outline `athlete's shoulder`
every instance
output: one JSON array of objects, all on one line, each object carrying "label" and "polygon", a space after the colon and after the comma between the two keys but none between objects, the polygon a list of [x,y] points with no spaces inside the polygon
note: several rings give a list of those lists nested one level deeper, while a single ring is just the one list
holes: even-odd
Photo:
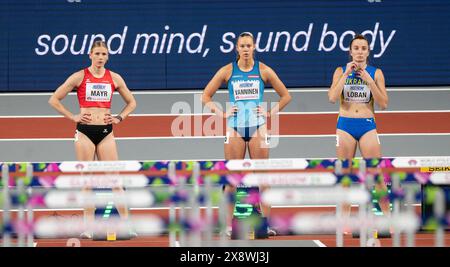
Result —
[{"label": "athlete's shoulder", "polygon": [[84,76],[85,74],[86,68],[82,69],[79,70],[74,72],[72,75],[77,76]]},{"label": "athlete's shoulder", "polygon": [[257,61],[259,65],[259,69],[262,70],[272,69],[268,66],[268,65],[260,61]]},{"label": "athlete's shoulder", "polygon": [[366,71],[373,77],[377,75],[381,72],[381,70],[375,66],[371,65],[367,65],[366,67]]},{"label": "athlete's shoulder", "polygon": [[118,73],[112,71],[108,69],[106,70],[109,71],[112,81],[116,89],[118,90],[125,85],[125,81],[122,76]]},{"label": "athlete's shoulder", "polygon": [[107,72],[108,70],[112,79],[116,85],[122,84],[124,81],[123,77],[118,73],[116,72],[114,72],[108,69]]},{"label": "athlete's shoulder", "polygon": [[116,78],[121,78],[121,75],[120,74],[108,69],[106,70],[109,71],[109,72],[111,76],[111,77]]},{"label": "athlete's shoulder", "polygon": [[276,72],[271,68],[271,67],[266,64],[262,62],[258,61],[259,66],[259,70],[261,74],[271,74]]},{"label": "athlete's shoulder", "polygon": [[382,72],[382,69],[375,66],[370,66],[372,65],[368,66],[369,67],[371,67],[374,71],[378,72],[378,71]]},{"label": "athlete's shoulder", "polygon": [[229,71],[233,69],[233,67],[234,63],[232,62],[231,62],[227,64],[220,68],[222,69],[219,70],[228,71]]},{"label": "athlete's shoulder", "polygon": [[223,77],[230,76],[231,72],[232,74],[233,68],[233,63],[229,63],[229,64],[222,66],[218,71],[218,73],[222,74]]},{"label": "athlete's shoulder", "polygon": [[336,74],[340,74],[338,73],[342,74],[345,70],[345,66],[337,66],[335,69],[334,73]]},{"label": "athlete's shoulder", "polygon": [[73,73],[69,78],[70,79],[72,79],[80,82],[84,79],[85,75],[85,69],[80,69],[82,70],[79,70]]},{"label": "athlete's shoulder", "polygon": [[85,75],[85,69],[81,69],[73,73],[67,78],[66,83],[70,85],[72,87],[79,87],[82,83],[84,79]]}]

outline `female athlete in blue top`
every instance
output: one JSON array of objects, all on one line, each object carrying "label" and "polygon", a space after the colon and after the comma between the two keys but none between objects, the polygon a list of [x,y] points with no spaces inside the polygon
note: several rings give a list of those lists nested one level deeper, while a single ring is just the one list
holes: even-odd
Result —
[{"label": "female athlete in blue top", "polygon": [[[358,145],[363,158],[381,158],[381,147],[376,128],[376,124],[374,114],[374,101],[382,109],[386,109],[388,104],[388,99],[383,72],[379,69],[369,65],[367,60],[370,52],[369,44],[366,38],[362,35],[356,35],[350,43],[349,51],[351,60],[345,67],[337,67],[333,76],[333,82],[328,92],[329,102],[334,103],[340,98],[340,106],[336,134],[336,152],[338,158],[352,160],[354,157]],[[389,214],[389,199],[384,199],[380,201],[380,206],[385,214]],[[386,189],[385,183],[383,181],[377,186]],[[350,206],[346,206],[344,209],[350,212]]]},{"label": "female athlete in blue top", "polygon": [[[267,133],[266,120],[272,115],[276,114],[286,106],[291,101],[291,96],[283,83],[272,68],[254,59],[255,43],[253,35],[248,32],[244,32],[237,38],[236,50],[238,54],[236,61],[226,65],[218,71],[205,88],[202,97],[202,102],[218,115],[224,117],[227,121],[227,128],[224,149],[226,160],[237,159],[244,159],[247,148],[251,159],[266,159],[269,155],[269,149],[266,143]],[[228,85],[230,107],[225,114],[212,100],[212,97],[222,84]],[[264,88],[265,84],[270,84],[280,97],[279,102],[268,112],[264,109],[263,100]],[[230,229],[234,205],[231,205],[228,212],[227,223]],[[264,205],[261,205],[263,215],[268,217],[270,208]],[[226,186],[225,192],[230,193],[234,192],[235,188],[231,186]],[[274,234],[272,231],[268,234]]]}]

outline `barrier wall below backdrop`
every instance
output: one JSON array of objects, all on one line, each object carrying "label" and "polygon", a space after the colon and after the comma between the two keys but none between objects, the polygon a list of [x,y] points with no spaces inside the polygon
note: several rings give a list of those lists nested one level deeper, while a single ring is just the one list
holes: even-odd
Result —
[{"label": "barrier wall below backdrop", "polygon": [[0,91],[53,91],[71,73],[89,65],[88,51],[94,37],[105,38],[111,49],[110,60],[107,67],[123,75],[131,89],[202,89],[219,68],[235,59],[234,43],[236,35],[243,31],[251,31],[257,38],[257,58],[274,68],[288,87],[316,87],[329,86],[336,66],[345,65],[348,60],[348,45],[354,33],[363,33],[369,38],[372,51],[370,63],[384,70],[387,86],[450,85],[450,1],[434,0],[358,0],[336,1],[299,0],[285,1],[266,0],[252,1],[159,0],[145,1],[130,0],[126,1],[112,0],[105,1],[85,0],[3,0],[0,9]]}]

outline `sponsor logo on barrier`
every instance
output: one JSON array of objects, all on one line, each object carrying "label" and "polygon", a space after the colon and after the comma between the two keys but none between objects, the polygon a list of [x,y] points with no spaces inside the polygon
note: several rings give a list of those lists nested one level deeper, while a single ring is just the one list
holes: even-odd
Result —
[{"label": "sponsor logo on barrier", "polygon": [[98,188],[133,187],[144,187],[148,184],[148,180],[146,176],[142,174],[131,174],[109,175],[101,175],[61,175],[56,178],[55,183],[55,188],[72,188],[91,187]]},{"label": "sponsor logo on barrier", "polygon": [[422,172],[450,172],[450,166],[446,166],[448,167],[421,167],[420,170]]},{"label": "sponsor logo on barrier", "polygon": [[243,181],[245,185],[251,186],[264,185],[287,185],[310,186],[314,185],[323,186],[329,186],[337,184],[337,179],[335,175],[329,172],[325,172],[323,173],[256,173],[248,174],[244,177]]},{"label": "sponsor logo on barrier", "polygon": [[276,188],[274,187],[264,191],[261,197],[262,202],[271,205],[335,205],[343,202],[355,204],[361,204],[365,203],[370,199],[370,195],[365,189],[359,188],[347,188],[345,189],[338,186],[330,187],[326,186],[322,188],[318,187],[313,190],[311,188],[303,187],[299,187],[293,188],[292,186],[287,188]]},{"label": "sponsor logo on barrier", "polygon": [[45,205],[49,208],[84,208],[88,205],[99,207],[106,207],[111,201],[117,205],[128,205],[129,207],[142,208],[150,207],[154,202],[154,198],[152,194],[144,189],[139,189],[132,192],[117,193],[111,192],[97,192],[63,191],[53,190],[47,193],[44,199]]},{"label": "sponsor logo on barrier", "polygon": [[77,172],[81,171],[85,172],[106,171],[136,171],[140,170],[142,166],[139,161],[87,161],[83,162],[73,161],[66,161],[61,163],[59,167],[62,172]]},{"label": "sponsor logo on barrier", "polygon": [[416,157],[412,158],[406,157],[400,157],[394,158],[393,162],[392,160],[392,165],[397,168],[408,168],[413,167],[418,168],[425,167],[423,168],[430,167],[443,167],[450,166],[450,157],[447,157],[444,156],[440,157]]},{"label": "sponsor logo on barrier", "polygon": [[81,163],[79,163],[75,165],[75,168],[80,171],[82,171],[85,167],[85,165]]},{"label": "sponsor logo on barrier", "polygon": [[287,170],[297,169],[296,170],[302,169],[306,169],[309,163],[304,159],[269,159],[267,160],[229,160],[226,164],[227,170],[280,170],[278,169]]}]

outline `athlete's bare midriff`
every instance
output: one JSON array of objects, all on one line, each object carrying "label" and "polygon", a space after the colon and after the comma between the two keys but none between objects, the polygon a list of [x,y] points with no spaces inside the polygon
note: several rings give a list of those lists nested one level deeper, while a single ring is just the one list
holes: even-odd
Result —
[{"label": "athlete's bare midriff", "polygon": [[91,122],[87,124],[92,125],[106,125],[106,122],[105,124],[104,120],[106,114],[111,114],[110,109],[106,108],[90,107],[88,108],[82,108],[80,109],[81,113],[84,113],[91,114],[90,119],[91,117]]},{"label": "athlete's bare midriff", "polygon": [[339,115],[343,117],[358,118],[370,118],[374,117],[374,112],[370,103],[356,103],[342,102],[340,106]]}]

